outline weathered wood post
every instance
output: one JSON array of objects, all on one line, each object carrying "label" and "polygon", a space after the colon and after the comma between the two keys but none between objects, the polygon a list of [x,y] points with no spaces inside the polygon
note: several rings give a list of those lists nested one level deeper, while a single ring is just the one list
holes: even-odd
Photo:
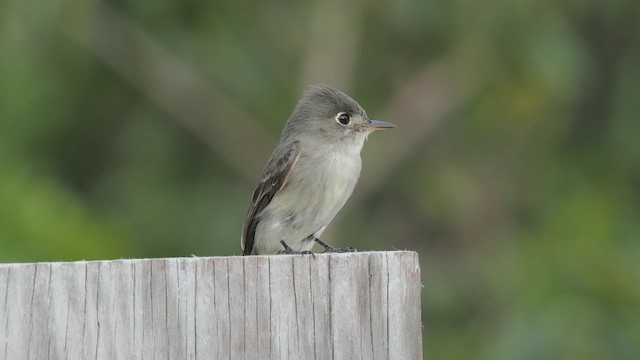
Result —
[{"label": "weathered wood post", "polygon": [[327,359],[422,359],[420,296],[421,288],[418,255],[413,251],[336,254],[149,259],[56,263],[0,264],[0,360],[30,359]]}]

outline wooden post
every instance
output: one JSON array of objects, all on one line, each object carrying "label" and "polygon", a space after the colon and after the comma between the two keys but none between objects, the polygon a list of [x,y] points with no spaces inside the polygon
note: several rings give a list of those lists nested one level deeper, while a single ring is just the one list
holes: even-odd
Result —
[{"label": "wooden post", "polygon": [[420,294],[421,288],[418,255],[414,251],[335,254],[149,259],[56,263],[0,264],[0,359],[259,359],[422,359]]}]

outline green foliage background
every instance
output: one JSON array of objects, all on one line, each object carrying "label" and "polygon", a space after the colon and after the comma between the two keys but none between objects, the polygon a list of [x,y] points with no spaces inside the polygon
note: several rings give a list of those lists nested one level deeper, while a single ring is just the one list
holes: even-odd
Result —
[{"label": "green foliage background", "polygon": [[497,1],[487,2],[415,0],[333,1],[116,1],[4,0],[0,2],[0,262],[239,254],[239,236],[249,198],[263,165],[300,93],[309,82],[324,82],[347,91],[375,117],[397,123],[397,129],[372,135],[364,150],[362,178],[354,197],[329,229],[324,240],[361,249],[410,249],[420,252],[424,287],[422,302],[426,359],[636,359],[640,354],[640,10],[636,1]]}]

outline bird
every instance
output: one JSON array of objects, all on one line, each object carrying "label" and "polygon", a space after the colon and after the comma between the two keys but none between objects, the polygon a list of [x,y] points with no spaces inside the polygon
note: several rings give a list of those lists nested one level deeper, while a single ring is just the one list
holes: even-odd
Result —
[{"label": "bird", "polygon": [[361,167],[360,153],[367,136],[377,130],[393,128],[393,123],[370,119],[361,105],[341,91],[324,84],[312,84],[305,91],[284,126],[279,143],[270,156],[251,199],[241,236],[242,255],[267,255],[283,253],[290,254],[309,253],[316,242],[328,252],[354,251],[353,248],[335,248],[320,240],[321,235],[351,195],[360,175]]}]

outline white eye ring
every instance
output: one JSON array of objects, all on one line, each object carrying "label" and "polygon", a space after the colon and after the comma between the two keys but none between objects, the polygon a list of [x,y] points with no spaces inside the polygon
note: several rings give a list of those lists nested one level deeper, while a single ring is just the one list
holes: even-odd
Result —
[{"label": "white eye ring", "polygon": [[351,122],[351,118],[348,113],[343,112],[339,112],[335,119],[338,123],[342,125],[347,125]]}]

